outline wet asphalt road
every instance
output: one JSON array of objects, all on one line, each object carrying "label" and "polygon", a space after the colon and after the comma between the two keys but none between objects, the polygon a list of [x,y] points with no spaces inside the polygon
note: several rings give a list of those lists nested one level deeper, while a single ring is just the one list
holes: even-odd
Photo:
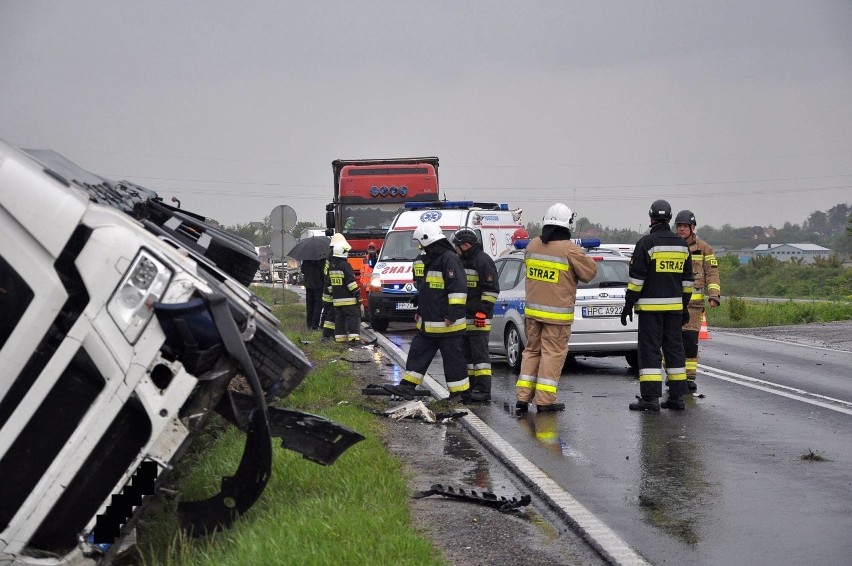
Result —
[{"label": "wet asphalt road", "polygon": [[[852,352],[791,345],[721,331],[700,344],[699,397],[689,398],[684,412],[636,413],[626,408],[638,391],[638,382],[622,358],[580,358],[567,366],[561,382],[559,398],[568,405],[564,413],[514,416],[514,373],[495,359],[492,404],[471,409],[484,422],[579,501],[652,564],[847,564],[852,551],[852,373]],[[411,326],[393,324],[385,335],[405,351],[412,334]],[[433,363],[429,373],[443,383],[440,363]],[[826,461],[802,460],[811,451]]]}]

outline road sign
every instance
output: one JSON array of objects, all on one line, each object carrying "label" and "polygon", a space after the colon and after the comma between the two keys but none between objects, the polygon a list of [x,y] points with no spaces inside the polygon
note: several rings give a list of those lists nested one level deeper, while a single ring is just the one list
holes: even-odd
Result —
[{"label": "road sign", "polygon": [[296,239],[289,232],[279,232],[274,233],[271,238],[270,247],[273,257],[280,259],[284,259],[296,243]]},{"label": "road sign", "polygon": [[284,231],[286,232],[291,230],[297,224],[297,215],[294,209],[287,205],[279,205],[274,208],[270,215],[270,222],[273,231],[278,232]]}]

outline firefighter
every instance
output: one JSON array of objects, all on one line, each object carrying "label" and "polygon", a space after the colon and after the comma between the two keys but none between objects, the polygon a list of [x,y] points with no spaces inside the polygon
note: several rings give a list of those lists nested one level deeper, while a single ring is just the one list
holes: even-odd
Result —
[{"label": "firefighter", "polygon": [[496,267],[492,258],[485,252],[477,234],[472,228],[464,227],[453,233],[453,243],[462,260],[465,271],[467,286],[466,319],[466,331],[463,338],[463,349],[471,391],[478,393],[477,400],[491,401],[491,367],[488,346],[489,333],[491,329],[493,311],[499,292]]},{"label": "firefighter", "polygon": [[677,234],[687,242],[691,253],[694,282],[694,288],[688,307],[690,320],[682,328],[682,337],[685,354],[685,366],[688,391],[697,391],[696,375],[698,360],[698,344],[700,328],[705,312],[704,298],[707,297],[710,308],[714,308],[720,305],[720,280],[717,260],[712,247],[698,237],[695,231],[696,221],[694,214],[688,210],[682,210],[675,217]]},{"label": "firefighter", "polygon": [[452,400],[470,401],[470,387],[462,346],[462,338],[466,329],[465,308],[467,297],[467,287],[464,268],[460,259],[436,222],[424,222],[415,229],[412,239],[425,250],[422,256],[424,274],[419,284],[415,317],[417,329],[410,346],[404,375],[399,385],[383,385],[384,390],[408,400],[414,399],[416,386],[422,383],[424,376],[436,353],[441,352],[446,383]]},{"label": "firefighter", "polygon": [[[666,200],[655,200],[649,210],[650,232],[638,241],[631,257],[625,303],[620,322],[626,326],[628,316],[632,322],[634,309],[639,316],[638,327],[638,345],[640,396],[628,406],[630,410],[645,411],[659,411],[661,407],[673,410],[684,410],[683,394],[687,391],[685,361],[681,327],[689,321],[688,305],[693,289],[692,266],[689,249],[684,240],[671,230],[669,224],[672,218],[671,207]],[[666,361],[666,369],[669,386],[669,398],[661,404],[662,388],[661,349]]]},{"label": "firefighter", "polygon": [[332,298],[332,302],[335,318],[335,342],[360,342],[360,312],[359,308],[360,298],[360,293],[353,269],[347,259],[351,246],[345,240],[333,245],[332,257],[329,262],[328,277],[329,286],[328,291]]},{"label": "firefighter", "polygon": [[328,254],[323,266],[323,286],[322,303],[323,307],[321,319],[322,335],[322,341],[327,341],[335,337],[335,315],[328,277],[329,263],[333,256],[334,245],[340,242],[346,242],[345,237],[340,233],[335,233],[330,240]]},{"label": "firefighter", "polygon": [[543,219],[542,234],[531,241],[526,248],[524,258],[526,270],[525,297],[525,329],[527,341],[516,386],[516,413],[526,413],[530,402],[535,404],[539,412],[562,411],[566,405],[557,402],[557,389],[567,354],[578,281],[588,282],[597,274],[597,263],[570,239],[574,214],[566,204],[558,203],[549,208]]},{"label": "firefighter", "polygon": [[371,271],[375,266],[377,262],[377,251],[375,243],[371,241],[368,245],[366,254],[364,260],[364,268],[369,267]]}]

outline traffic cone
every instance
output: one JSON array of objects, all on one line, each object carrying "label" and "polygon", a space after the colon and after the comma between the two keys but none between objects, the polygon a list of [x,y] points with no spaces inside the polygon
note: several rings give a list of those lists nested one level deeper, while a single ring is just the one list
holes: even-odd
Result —
[{"label": "traffic cone", "polygon": [[706,316],[703,312],[702,317],[702,321],[699,333],[699,340],[709,340],[710,336],[708,330]]}]

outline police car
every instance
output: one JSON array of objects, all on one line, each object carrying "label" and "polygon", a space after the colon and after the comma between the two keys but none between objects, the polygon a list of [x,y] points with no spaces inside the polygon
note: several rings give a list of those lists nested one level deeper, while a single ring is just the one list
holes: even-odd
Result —
[{"label": "police car", "polygon": [[[574,240],[586,249],[586,253],[594,258],[598,265],[598,273],[592,281],[578,284],[572,332],[569,342],[569,356],[588,356],[592,357],[623,356],[631,367],[638,368],[638,318],[628,322],[626,327],[621,324],[620,317],[624,305],[630,258],[617,250],[601,248],[598,240]],[[516,250],[496,260],[500,292],[494,311],[492,327],[489,336],[489,351],[492,355],[505,357],[508,365],[515,370],[520,367],[522,353],[527,341],[524,329],[525,284],[524,250]]]}]

